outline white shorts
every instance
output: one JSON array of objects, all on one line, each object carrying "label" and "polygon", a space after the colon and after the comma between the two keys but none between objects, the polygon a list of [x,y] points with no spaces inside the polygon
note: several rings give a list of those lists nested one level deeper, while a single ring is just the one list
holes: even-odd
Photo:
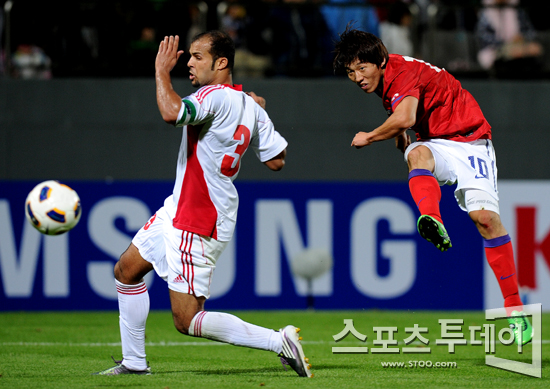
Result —
[{"label": "white shorts", "polygon": [[441,139],[433,139],[424,141],[418,141],[411,144],[405,152],[405,162],[410,151],[419,146],[426,146],[431,150],[435,161],[434,175],[441,186],[457,184],[454,194],[460,208],[468,212],[484,209],[499,213],[497,182],[497,174],[496,157],[492,141],[487,139],[478,140],[471,142],[459,142]]},{"label": "white shorts", "polygon": [[173,227],[171,218],[162,206],[141,229],[137,232],[132,241],[144,259],[152,264],[157,274],[167,282],[170,289],[179,292],[208,298],[210,294],[210,285],[217,260],[228,243],[218,241],[212,238],[181,230]]}]

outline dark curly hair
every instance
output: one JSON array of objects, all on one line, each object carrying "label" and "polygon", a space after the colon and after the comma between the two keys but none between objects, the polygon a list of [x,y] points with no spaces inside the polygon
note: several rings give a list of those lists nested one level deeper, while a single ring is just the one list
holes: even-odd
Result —
[{"label": "dark curly hair", "polygon": [[[335,72],[345,71],[348,66],[357,60],[374,64],[380,67],[384,68],[388,62],[389,56],[388,52],[382,41],[376,35],[356,29],[350,23],[342,34],[339,35],[340,39],[335,46],[335,58],[333,62],[333,67]],[[381,65],[386,59],[384,66]]]}]

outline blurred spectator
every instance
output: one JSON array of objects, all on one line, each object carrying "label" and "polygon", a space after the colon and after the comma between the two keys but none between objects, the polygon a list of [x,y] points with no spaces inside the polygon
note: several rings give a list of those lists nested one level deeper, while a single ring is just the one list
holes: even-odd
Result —
[{"label": "blurred spectator", "polygon": [[388,20],[380,22],[380,37],[387,49],[389,53],[399,54],[409,56],[413,56],[414,54],[413,43],[411,37],[411,31],[412,15],[407,4],[399,1],[390,6],[388,13]]},{"label": "blurred spectator", "polygon": [[480,0],[431,0],[438,8],[436,19],[437,29],[454,31],[455,30],[474,31],[478,20],[477,9],[479,8]]},{"label": "blurred spectator", "polygon": [[480,46],[480,50],[478,54],[478,61],[485,70],[494,69],[498,77],[523,77],[532,76],[540,71],[541,65],[540,58],[542,54],[542,46],[535,41],[536,33],[528,16],[524,10],[517,7],[519,0],[483,0],[484,8],[481,12],[476,31]]},{"label": "blurred spectator", "polygon": [[266,51],[258,51],[254,43],[254,36],[262,32],[253,30],[254,20],[254,16],[251,16],[248,11],[253,9],[253,7],[245,7],[242,3],[232,2],[224,2],[225,10],[224,14],[221,18],[221,29],[229,34],[235,43],[236,50],[235,57],[234,76],[238,78],[243,77],[263,77],[270,66],[270,59]]},{"label": "blurred spectator", "polygon": [[[189,28],[187,34],[186,44],[185,48],[189,48],[191,43],[194,39],[195,36],[206,31],[207,31],[207,23],[208,9],[205,3],[199,2],[195,4],[190,4],[188,7],[188,12],[190,19],[190,23]],[[171,33],[167,35],[175,35]]]},{"label": "blurred spectator", "polygon": [[141,29],[139,39],[133,40],[130,42],[128,50],[128,56],[129,64],[128,75],[138,77],[142,76],[153,77],[155,73],[155,60],[158,50],[160,40],[157,41],[156,32],[155,28],[151,26],[146,26]]},{"label": "blurred spectator", "polygon": [[285,0],[281,1],[263,0],[270,5],[268,23],[271,36],[270,41],[274,76],[309,77],[318,77],[332,74],[331,69],[333,44],[330,39],[330,31],[316,1],[300,0]]},{"label": "blurred spectator", "polygon": [[[109,25],[109,13],[102,13],[97,4],[92,2],[66,1],[42,2],[48,13],[36,16],[40,20],[46,19],[50,26],[44,28],[44,34],[49,30],[52,36],[45,35],[34,33],[33,38],[40,36],[39,46],[44,48],[52,60],[52,70],[54,77],[62,76],[81,77],[96,76],[101,61],[113,58],[104,52],[100,32],[100,27]],[[21,14],[16,23],[20,24],[26,21],[26,14]],[[110,35],[118,37],[119,45],[122,40],[126,46],[127,41],[119,35]]]},{"label": "blurred spectator", "polygon": [[220,4],[225,5],[225,12],[221,19],[221,27],[233,40],[236,46],[241,47],[245,45],[246,38],[245,34],[246,26],[247,12],[244,4],[231,1],[227,2],[223,2]]},{"label": "blurred spectator", "polygon": [[379,19],[377,9],[369,4],[367,0],[328,0],[325,5],[321,5],[321,11],[325,19],[332,36],[332,40],[335,42],[339,40],[339,34],[343,32],[349,22],[354,22],[354,27],[379,36]]},{"label": "blurred spectator", "polygon": [[428,31],[430,18],[429,11],[433,6],[435,0],[414,0],[410,2],[412,10],[416,6],[416,15],[415,13],[412,29],[412,37],[414,49],[414,58],[422,58],[424,53],[423,52],[424,42],[427,38],[426,32]]},{"label": "blurred spectator", "polygon": [[522,8],[526,11],[536,31],[546,31],[550,30],[550,19],[548,16],[550,13],[550,1],[532,0],[521,0],[521,4]]},{"label": "blurred spectator", "polygon": [[0,76],[1,76],[5,73],[4,66],[5,59],[4,56],[4,41],[3,37],[4,27],[4,5],[2,1],[0,1]]},{"label": "blurred spectator", "polygon": [[29,44],[20,44],[17,48],[11,59],[13,70],[13,78],[30,79],[51,79],[51,59],[46,55],[42,49],[37,46]]}]

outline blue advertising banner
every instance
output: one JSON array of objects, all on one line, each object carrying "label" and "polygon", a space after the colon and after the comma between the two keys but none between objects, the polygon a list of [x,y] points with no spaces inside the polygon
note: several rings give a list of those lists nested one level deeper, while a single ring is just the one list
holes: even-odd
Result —
[{"label": "blue advertising banner", "polygon": [[[332,309],[483,310],[483,248],[481,238],[466,213],[458,208],[451,187],[442,187],[442,216],[453,243],[453,248],[443,254],[419,236],[416,230],[418,211],[409,193],[407,183],[258,183],[236,183],[241,197],[235,236],[218,262],[207,308],[221,310],[248,309],[306,309],[310,290],[317,309]],[[77,191],[81,199],[83,213],[79,224],[69,233],[52,237],[39,234],[25,219],[24,204],[26,196],[37,183],[2,181],[0,188],[0,310],[80,310],[117,309],[117,298],[113,276],[113,266],[134,235],[156,211],[171,192],[173,182],[63,182]],[[333,267],[313,280],[311,285],[291,271],[291,261],[307,250],[322,249],[333,257]],[[155,274],[149,274],[147,279],[152,309],[170,309],[166,283]]]}]

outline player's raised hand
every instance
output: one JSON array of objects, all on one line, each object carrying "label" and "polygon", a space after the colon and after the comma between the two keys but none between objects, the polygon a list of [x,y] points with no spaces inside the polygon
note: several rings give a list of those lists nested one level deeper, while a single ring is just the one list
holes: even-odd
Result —
[{"label": "player's raised hand", "polygon": [[164,70],[170,72],[175,66],[180,56],[185,52],[182,50],[178,50],[179,42],[179,36],[178,35],[174,36],[166,36],[160,44],[155,63],[155,67],[158,72]]},{"label": "player's raised hand", "polygon": [[182,103],[181,98],[174,90],[172,86],[170,73],[176,64],[184,50],[178,50],[179,40],[179,36],[166,36],[160,44],[155,63],[155,72],[157,103],[161,114],[166,123],[175,124]]},{"label": "player's raised hand", "polygon": [[351,146],[353,146],[356,148],[361,148],[368,145],[372,143],[370,139],[370,134],[366,132],[358,132],[352,141]]}]

